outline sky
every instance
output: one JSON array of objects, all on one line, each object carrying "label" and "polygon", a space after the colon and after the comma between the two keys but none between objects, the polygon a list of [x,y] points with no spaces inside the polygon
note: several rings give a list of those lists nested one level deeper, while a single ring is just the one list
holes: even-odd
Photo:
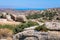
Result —
[{"label": "sky", "polygon": [[19,8],[17,9],[24,8],[38,8],[36,9],[43,8],[51,8],[60,7],[60,0],[0,0],[0,8]]}]

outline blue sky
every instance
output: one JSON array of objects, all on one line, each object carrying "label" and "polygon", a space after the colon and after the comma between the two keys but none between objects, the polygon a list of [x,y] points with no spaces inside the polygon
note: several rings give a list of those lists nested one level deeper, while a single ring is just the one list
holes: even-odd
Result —
[{"label": "blue sky", "polygon": [[0,8],[49,8],[60,7],[60,0],[0,0]]}]

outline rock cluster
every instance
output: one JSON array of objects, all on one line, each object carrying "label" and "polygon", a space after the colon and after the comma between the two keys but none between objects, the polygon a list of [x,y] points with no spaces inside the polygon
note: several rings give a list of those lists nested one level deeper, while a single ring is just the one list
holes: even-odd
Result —
[{"label": "rock cluster", "polygon": [[12,21],[23,22],[27,21],[27,17],[26,19],[25,15],[19,15],[11,14],[4,12],[2,12],[2,18],[9,20],[7,21]]},{"label": "rock cluster", "polygon": [[47,32],[38,32],[34,30],[27,30],[29,31],[24,31],[17,34],[13,36],[13,39],[16,40],[60,40],[60,35],[58,33],[57,35],[58,31],[57,33],[54,32],[49,32],[51,31]]}]

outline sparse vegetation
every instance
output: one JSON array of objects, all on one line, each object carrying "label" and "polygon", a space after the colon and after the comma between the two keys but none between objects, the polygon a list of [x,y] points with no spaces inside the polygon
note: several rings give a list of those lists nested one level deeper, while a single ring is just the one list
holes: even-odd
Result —
[{"label": "sparse vegetation", "polygon": [[19,26],[18,24],[16,28],[15,26],[14,33],[17,33],[23,31],[24,28],[26,28],[36,25],[38,25],[38,23],[30,21],[28,21],[28,22],[20,24]]},{"label": "sparse vegetation", "polygon": [[2,28],[4,29],[0,29],[0,38],[1,38],[4,37],[2,38],[12,37],[13,33],[13,31],[6,28]]},{"label": "sparse vegetation", "polygon": [[47,32],[48,31],[48,27],[47,29],[44,24],[43,25],[36,27],[35,30],[39,31],[43,31]]},{"label": "sparse vegetation", "polygon": [[0,25],[0,29],[3,28],[3,29],[6,28],[11,30],[15,33],[13,34],[23,31],[24,28],[26,28],[36,25],[38,25],[38,23],[30,21],[28,21],[28,22],[17,25],[16,26],[16,27],[11,26],[13,25]]},{"label": "sparse vegetation", "polygon": [[47,10],[47,12],[40,14],[36,13],[31,15],[30,13],[27,17],[26,15],[27,19],[35,19],[42,18],[46,20],[52,20],[54,17],[55,16],[57,15],[56,12],[48,12]]},{"label": "sparse vegetation", "polygon": [[[41,34],[43,31],[44,33],[48,33],[47,31],[51,32],[56,31],[57,32],[57,31],[60,31],[59,28],[60,25],[59,24],[60,23],[60,9],[58,10],[58,9],[52,9],[51,10],[49,9],[49,10],[42,10],[42,11],[40,10],[40,11],[39,10],[26,10],[26,12],[24,10],[23,11],[19,11],[18,10],[16,11],[16,10],[12,10],[13,12],[11,12],[11,10],[10,11],[9,10],[4,11],[4,10],[1,10],[1,13],[0,13],[0,19],[2,19],[2,20],[0,20],[1,25],[0,25],[0,40],[2,38],[3,39],[11,37],[10,38],[13,38],[13,36],[16,36],[16,39],[21,38],[17,36],[20,35],[19,32],[23,33],[22,38],[23,38],[23,36],[27,36],[23,34],[28,34],[30,31],[32,36],[32,33],[35,33],[37,30],[38,32],[41,31]],[[26,32],[28,32],[28,33],[24,33],[25,32],[24,29],[27,30]],[[32,30],[28,30],[28,29],[32,29]],[[18,35],[14,35],[18,33]],[[21,13],[19,16],[19,13]],[[33,30],[36,30],[36,31],[33,31]],[[21,16],[21,14],[23,15]],[[48,26],[48,28],[46,26]],[[27,35],[28,37],[29,35]],[[50,27],[51,24],[51,27]],[[12,13],[14,13],[12,14]],[[27,13],[25,14],[25,13]],[[15,15],[15,14],[17,14]],[[28,18],[26,19],[26,18]],[[7,19],[5,20],[5,19]],[[6,24],[4,25],[4,24]],[[42,24],[44,24],[42,25]],[[11,14],[10,14],[11,13]],[[17,13],[18,13],[18,14]],[[22,13],[23,13],[23,14]],[[18,16],[17,16],[18,15]],[[36,21],[36,22],[35,22]],[[41,25],[41,26],[40,25]],[[58,26],[57,25],[58,25]],[[37,27],[36,26],[37,26]],[[31,27],[31,28],[30,28]],[[36,27],[36,28],[35,27]],[[58,28],[57,27],[58,27]],[[25,28],[26,28],[26,29]],[[35,28],[35,29],[34,28]],[[58,29],[58,30],[57,30]],[[24,32],[23,32],[24,31]],[[39,33],[38,33],[39,34]],[[50,34],[50,33],[49,33]],[[34,36],[34,35],[33,35]],[[15,37],[14,37],[15,38]],[[18,38],[17,37],[18,37]],[[8,40],[9,40],[9,39]]]},{"label": "sparse vegetation", "polygon": [[3,28],[13,29],[14,27],[11,25],[6,25],[8,24],[4,25],[0,25],[0,29]]},{"label": "sparse vegetation", "polygon": [[40,18],[45,15],[41,14],[34,13],[36,14],[29,15],[28,14],[27,19],[35,19]]},{"label": "sparse vegetation", "polygon": [[[10,30],[14,33],[13,30],[14,32],[14,28],[13,25],[9,25],[5,24],[7,25],[0,25],[0,29],[7,29],[9,29],[5,31],[5,32],[9,30]],[[3,31],[4,30],[2,30],[2,31]]]}]

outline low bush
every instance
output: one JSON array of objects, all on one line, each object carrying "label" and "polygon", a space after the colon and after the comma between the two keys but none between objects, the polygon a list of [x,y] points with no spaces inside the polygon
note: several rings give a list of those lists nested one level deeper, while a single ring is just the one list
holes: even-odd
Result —
[{"label": "low bush", "polygon": [[36,27],[35,30],[39,31],[43,31],[47,32],[48,31],[48,27],[47,29],[46,27],[43,23],[43,25]]},{"label": "low bush", "polygon": [[8,24],[4,25],[0,25],[0,29],[3,28],[13,29],[14,27],[11,25],[6,25]]},{"label": "low bush", "polygon": [[16,25],[18,26],[14,28],[14,33],[17,33],[23,31],[24,28],[27,28],[33,26],[38,25],[38,23],[30,21],[28,21],[28,22],[20,24],[21,25]]},{"label": "low bush", "polygon": [[[9,29],[10,30],[14,33],[14,28],[16,28],[12,25],[4,24],[6,25],[0,25],[0,29]],[[9,30],[7,30],[7,31],[8,31]]]},{"label": "low bush", "polygon": [[53,17],[57,15],[56,12],[51,12],[47,11],[41,14],[36,13],[32,14],[29,14],[27,17],[26,15],[27,19],[34,19],[43,18],[45,20],[51,20],[55,18]]},{"label": "low bush", "polygon": [[30,15],[26,16],[28,20],[29,19],[35,19],[40,18],[44,15],[42,14],[38,14],[37,13]]},{"label": "low bush", "polygon": [[30,21],[28,21],[28,22],[17,25],[16,26],[15,28],[13,25],[0,25],[0,29],[3,28],[3,29],[6,28],[12,30],[14,34],[19,32],[23,31],[24,28],[27,28],[33,26],[38,25],[38,23]]}]

